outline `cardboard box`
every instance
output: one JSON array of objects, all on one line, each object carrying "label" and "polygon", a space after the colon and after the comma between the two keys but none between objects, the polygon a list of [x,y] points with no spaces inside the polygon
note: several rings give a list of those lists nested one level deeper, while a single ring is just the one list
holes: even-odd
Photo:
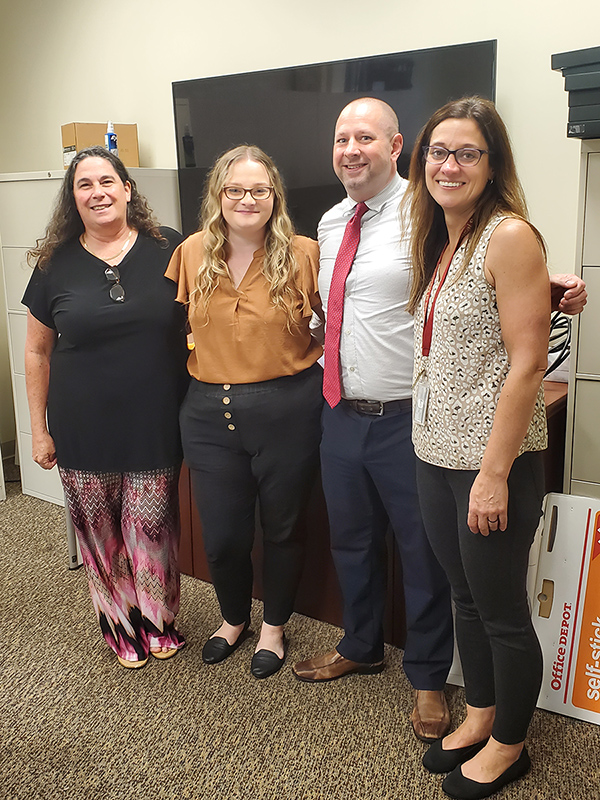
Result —
[{"label": "cardboard box", "polygon": [[[107,123],[69,123],[61,126],[64,169],[68,167],[76,153],[82,149],[96,145],[104,146]],[[126,167],[139,167],[139,157],[137,124],[121,124],[115,123],[114,127],[117,138],[118,155]]]},{"label": "cardboard box", "polygon": [[537,573],[533,621],[541,643],[544,656],[544,674],[538,707],[600,725],[600,500],[569,495],[551,494],[546,497],[544,524]]}]

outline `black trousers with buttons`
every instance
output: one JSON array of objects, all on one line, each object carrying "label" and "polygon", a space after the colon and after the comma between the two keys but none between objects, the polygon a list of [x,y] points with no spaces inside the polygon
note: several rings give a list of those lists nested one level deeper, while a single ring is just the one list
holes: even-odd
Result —
[{"label": "black trousers with buttons", "polygon": [[202,523],[204,545],[213,582],[224,619],[234,626],[249,620],[253,579],[251,555],[254,540],[257,503],[263,538],[263,583],[264,621],[272,625],[283,625],[290,617],[302,568],[303,544],[297,521],[317,472],[321,431],[320,418],[322,403],[322,369],[317,364],[301,373],[258,383],[230,385],[208,384],[193,379],[180,414],[185,461],[190,469],[194,495]]}]

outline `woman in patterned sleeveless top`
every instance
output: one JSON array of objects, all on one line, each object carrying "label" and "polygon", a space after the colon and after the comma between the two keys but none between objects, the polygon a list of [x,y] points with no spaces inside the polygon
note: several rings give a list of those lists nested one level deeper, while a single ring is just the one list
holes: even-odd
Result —
[{"label": "woman in patterned sleeveless top", "polygon": [[549,280],[542,237],[529,221],[505,126],[491,102],[475,97],[451,102],[434,114],[417,139],[410,166],[413,275],[411,306],[415,314],[415,356],[413,430],[422,513],[428,538],[451,583],[456,610],[456,629],[465,682],[467,714],[461,725],[427,752],[423,764],[433,772],[448,772],[442,788],[453,798],[484,798],[526,773],[531,765],[524,742],[541,684],[542,656],[528,608],[526,585],[529,552],[541,512],[544,491],[542,453],[547,444],[542,380],[547,362],[550,303]]}]

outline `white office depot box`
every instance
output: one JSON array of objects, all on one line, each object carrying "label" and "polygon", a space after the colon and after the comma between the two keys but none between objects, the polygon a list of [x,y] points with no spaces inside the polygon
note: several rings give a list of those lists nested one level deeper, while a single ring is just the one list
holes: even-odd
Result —
[{"label": "white office depot box", "polygon": [[568,495],[550,494],[546,497],[543,533],[539,554],[533,613],[533,621],[542,645],[544,657],[544,676],[538,706],[542,708],[594,723],[600,724],[600,500]]}]

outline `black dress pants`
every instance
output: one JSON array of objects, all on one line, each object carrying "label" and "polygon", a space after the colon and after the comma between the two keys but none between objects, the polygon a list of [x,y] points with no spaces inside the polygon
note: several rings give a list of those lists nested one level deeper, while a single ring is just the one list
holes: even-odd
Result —
[{"label": "black dress pants", "polygon": [[508,528],[504,531],[491,531],[488,537],[472,533],[466,524],[471,486],[478,472],[447,469],[429,464],[417,459],[417,482],[424,525],[433,550],[449,578],[456,610],[456,637],[462,663],[467,703],[480,709],[496,705],[496,715],[492,733],[495,739],[504,744],[516,744],[524,740],[538,698],[542,676],[542,653],[531,619],[526,587],[529,553],[540,517],[544,488],[542,452],[527,452],[515,460],[508,479]]},{"label": "black dress pants", "polygon": [[283,625],[290,617],[302,568],[303,544],[298,530],[297,521],[316,474],[320,436],[320,416],[322,404],[322,369],[317,364],[299,374],[253,384],[219,385],[192,381],[181,411],[181,425],[185,460],[190,469],[194,494],[203,527],[203,538],[211,575],[224,619],[234,626],[249,620],[253,577],[251,555],[255,530],[255,515],[257,500],[263,536],[264,621],[272,625]]}]

